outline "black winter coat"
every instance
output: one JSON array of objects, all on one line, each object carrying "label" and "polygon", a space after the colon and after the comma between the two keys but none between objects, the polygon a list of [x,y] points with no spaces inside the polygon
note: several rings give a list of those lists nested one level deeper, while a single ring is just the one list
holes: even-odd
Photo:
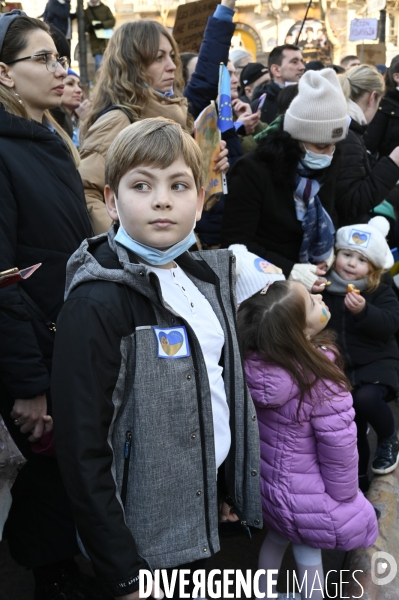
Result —
[{"label": "black winter coat", "polygon": [[354,315],[344,305],[345,296],[333,294],[327,290],[323,293],[323,298],[331,313],[331,318],[327,327],[334,330],[338,333],[338,345],[345,363],[345,371],[354,387],[363,383],[378,383],[389,386],[395,390],[398,388],[399,351],[395,336],[399,328],[399,302],[392,288],[382,282],[375,292],[361,292],[366,301],[366,307],[359,313]]},{"label": "black winter coat", "polygon": [[[15,266],[22,268],[38,263],[43,264],[30,278],[20,285],[48,318],[55,322],[63,303],[67,260],[83,240],[91,235],[91,228],[87,212],[82,182],[66,146],[60,137],[37,122],[19,118],[0,108],[0,241],[0,272]],[[32,320],[27,322],[14,320],[5,313],[0,313],[0,396],[6,394],[12,398],[31,398],[46,391],[49,387],[54,335],[21,297],[19,285],[14,285],[0,290],[0,302],[27,310],[32,314]]]},{"label": "black winter coat", "polygon": [[342,157],[337,178],[336,191],[336,208],[338,215],[338,223],[339,227],[362,222],[367,222],[370,218],[366,214],[385,199],[389,199],[389,193],[394,189],[399,177],[399,167],[388,157],[384,157],[371,169],[366,147],[363,138],[366,128],[352,119],[347,137],[336,145],[341,149]]},{"label": "black winter coat", "polygon": [[399,146],[399,91],[395,90],[388,90],[381,102],[378,110],[374,118],[369,125],[364,137],[365,143],[368,150],[373,154],[378,153],[379,157],[388,156],[393,151],[395,147]]},{"label": "black winter coat", "polygon": [[[228,177],[228,186],[229,192],[226,198],[222,226],[222,247],[227,247],[232,244],[244,244],[250,251],[271,262],[282,269],[287,278],[295,263],[299,262],[299,254],[303,237],[302,223],[297,219],[294,200],[295,178],[298,162],[301,156],[301,150],[298,143],[286,132],[280,130],[271,132],[263,138],[255,150],[247,154],[235,164]],[[340,153],[336,152],[331,167],[313,173],[321,178],[322,185],[319,195],[321,201],[328,214],[335,220],[334,193],[337,166]]]},{"label": "black winter coat", "polygon": [[43,17],[45,22],[49,24],[52,24],[58,29],[65,35],[69,34],[68,33],[69,20],[71,16],[70,11],[71,6],[69,0],[65,0],[62,4],[59,0],[49,0],[46,5]]}]

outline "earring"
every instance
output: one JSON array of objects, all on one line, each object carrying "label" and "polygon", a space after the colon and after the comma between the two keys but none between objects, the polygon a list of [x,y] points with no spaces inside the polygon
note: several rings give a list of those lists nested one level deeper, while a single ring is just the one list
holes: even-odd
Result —
[{"label": "earring", "polygon": [[19,103],[22,104],[23,104],[22,100],[17,92],[15,92],[14,88],[13,91],[14,94],[17,98]]}]

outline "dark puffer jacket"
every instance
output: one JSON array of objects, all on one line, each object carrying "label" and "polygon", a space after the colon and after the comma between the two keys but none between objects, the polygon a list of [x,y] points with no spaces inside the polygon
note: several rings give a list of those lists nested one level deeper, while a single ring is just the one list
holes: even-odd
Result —
[{"label": "dark puffer jacket", "polygon": [[399,177],[399,167],[388,157],[383,157],[372,169],[369,162],[367,151],[363,138],[366,128],[352,119],[347,137],[338,143],[336,147],[342,150],[342,158],[336,184],[336,207],[339,227],[355,223],[364,222],[369,219],[364,216],[376,206],[389,197],[389,193],[394,189]]},{"label": "dark puffer jacket", "polygon": [[364,383],[378,383],[389,386],[395,390],[398,388],[399,350],[395,337],[395,333],[399,328],[399,302],[394,292],[390,286],[383,283],[373,292],[361,292],[366,301],[366,307],[358,314],[351,313],[344,305],[345,296],[331,293],[327,289],[323,294],[323,298],[331,313],[331,318],[327,327],[334,330],[338,333],[338,345],[345,362],[345,371],[354,386]]},{"label": "dark puffer jacket", "polygon": [[[232,244],[245,244],[248,250],[282,268],[287,278],[295,263],[299,262],[299,254],[303,237],[302,223],[297,219],[294,199],[295,177],[298,163],[301,156],[300,145],[287,132],[281,131],[281,124],[278,129],[271,132],[261,140],[257,149],[247,154],[236,163],[228,177],[228,186],[229,192],[226,198],[222,227],[222,247],[227,247]],[[320,179],[322,185],[319,195],[322,205],[334,221],[336,216],[335,209],[335,184],[339,155],[336,151],[332,164],[329,168],[314,172]]]},{"label": "dark puffer jacket", "polygon": [[395,90],[388,90],[381,102],[378,110],[373,120],[369,125],[364,137],[365,143],[368,150],[373,154],[378,153],[379,157],[388,156],[399,144],[399,91]]}]

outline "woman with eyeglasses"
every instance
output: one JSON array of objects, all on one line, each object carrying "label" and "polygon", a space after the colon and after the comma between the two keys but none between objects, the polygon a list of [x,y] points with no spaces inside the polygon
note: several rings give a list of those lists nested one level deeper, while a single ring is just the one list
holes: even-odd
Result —
[{"label": "woman with eyeglasses", "polygon": [[5,312],[0,313],[0,412],[12,437],[27,460],[12,489],[13,500],[5,528],[11,555],[18,564],[32,569],[35,581],[35,600],[58,600],[72,598],[100,598],[102,593],[91,592],[87,584],[83,582],[73,556],[78,553],[73,519],[55,458],[32,453],[31,443],[41,438],[44,425],[43,416],[51,412],[50,383],[51,364],[54,340],[54,324],[63,303],[66,264],[70,256],[91,233],[82,184],[77,168],[79,158],[72,141],[50,115],[49,110],[61,104],[68,61],[58,56],[46,24],[28,17],[21,11],[15,10],[0,17],[0,271],[15,267],[23,268],[39,263],[43,263],[30,280],[0,290],[0,302],[30,314],[30,320],[14,320]]}]

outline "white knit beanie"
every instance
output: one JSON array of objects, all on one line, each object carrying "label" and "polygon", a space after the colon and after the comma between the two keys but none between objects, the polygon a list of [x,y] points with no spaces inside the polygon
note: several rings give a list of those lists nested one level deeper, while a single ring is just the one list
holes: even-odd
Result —
[{"label": "white knit beanie", "polygon": [[237,276],[236,289],[237,301],[239,304],[263,288],[269,282],[273,282],[279,280],[285,280],[285,276],[282,274],[282,270],[264,259],[248,251],[245,245],[235,244],[228,247],[236,257],[236,278]]},{"label": "white knit beanie", "polygon": [[341,228],[337,231],[336,238],[336,250],[350,250],[358,252],[367,258],[378,270],[379,268],[390,269],[394,263],[394,259],[389,247],[385,239],[389,231],[389,222],[383,216],[376,216],[371,219],[368,224],[349,225]]},{"label": "white knit beanie", "polygon": [[334,144],[346,137],[347,125],[347,104],[337,76],[334,70],[329,68],[318,71],[306,71],[299,81],[298,94],[291,103],[285,114],[283,128],[296,140],[318,144]]}]

